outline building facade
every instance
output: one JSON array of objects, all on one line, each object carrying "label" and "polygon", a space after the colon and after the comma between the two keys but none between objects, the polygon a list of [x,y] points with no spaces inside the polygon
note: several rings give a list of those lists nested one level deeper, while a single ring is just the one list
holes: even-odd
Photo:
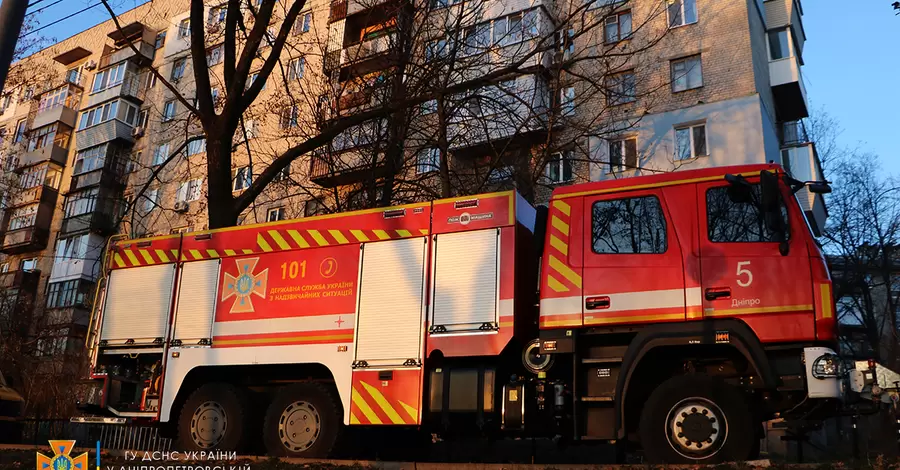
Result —
[{"label": "building facade", "polygon": [[[390,203],[516,187],[537,203],[545,202],[556,185],[691,168],[769,162],[781,163],[799,180],[822,179],[818,156],[803,127],[809,108],[801,70],[805,39],[800,0],[635,0],[631,1],[533,0],[313,0],[301,12],[266,87],[245,114],[233,143],[232,189],[238,194],[249,186],[261,167],[322,128],[390,103],[411,100],[415,105],[349,128],[326,145],[292,162],[242,216],[239,223],[265,222]],[[118,24],[106,21],[21,61],[20,66],[50,71],[54,79],[4,91],[0,97],[4,199],[0,253],[0,284],[9,293],[25,295],[54,333],[42,335],[36,355],[81,351],[106,240],[117,232],[136,237],[206,229],[205,175],[205,143],[199,126],[172,88],[190,102],[196,95],[190,40],[189,2],[155,0],[119,16]],[[222,75],[224,6],[212,1],[206,9],[207,58],[214,102],[221,108],[227,98]],[[822,197],[802,190],[797,195],[815,233],[822,231],[826,215]],[[277,17],[265,39],[274,38],[279,26]],[[173,86],[163,87],[152,67]]]}]

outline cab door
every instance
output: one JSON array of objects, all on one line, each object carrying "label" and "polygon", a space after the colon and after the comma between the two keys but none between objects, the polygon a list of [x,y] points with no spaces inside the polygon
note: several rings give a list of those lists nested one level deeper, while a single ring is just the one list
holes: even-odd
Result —
[{"label": "cab door", "polygon": [[680,321],[685,319],[684,272],[680,247],[665,200],[659,189],[585,197],[584,203],[583,272],[584,276],[583,299],[583,322],[585,326],[649,322]]},{"label": "cab door", "polygon": [[[814,321],[811,276],[805,240],[800,231],[804,229],[798,204],[780,202],[781,210],[788,224],[788,232],[795,232],[794,236],[788,234],[787,253],[783,256],[778,234],[769,227],[760,208],[761,190],[758,177],[748,179],[750,200],[738,203],[729,196],[729,183],[724,181],[698,184],[698,201],[700,217],[701,279],[704,318],[737,318],[749,325],[763,342],[792,341],[814,339]],[[783,200],[794,202],[786,188],[781,188]]]}]

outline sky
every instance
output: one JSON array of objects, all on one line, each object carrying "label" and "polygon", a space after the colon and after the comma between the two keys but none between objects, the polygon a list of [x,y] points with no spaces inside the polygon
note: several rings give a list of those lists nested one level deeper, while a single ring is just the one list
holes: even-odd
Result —
[{"label": "sky", "polygon": [[[803,25],[807,38],[803,57],[805,64],[802,71],[812,110],[823,109],[838,120],[843,130],[838,139],[842,145],[879,155],[885,170],[900,176],[900,152],[896,139],[900,101],[900,17],[894,14],[889,0],[854,0],[850,8],[848,0],[803,0]],[[30,0],[34,5],[29,11],[45,8],[35,15],[42,26],[92,5],[98,5],[85,12],[40,31],[43,36],[61,40],[108,19],[109,15],[97,0],[48,0]],[[133,8],[146,0],[109,0],[117,13]]]}]

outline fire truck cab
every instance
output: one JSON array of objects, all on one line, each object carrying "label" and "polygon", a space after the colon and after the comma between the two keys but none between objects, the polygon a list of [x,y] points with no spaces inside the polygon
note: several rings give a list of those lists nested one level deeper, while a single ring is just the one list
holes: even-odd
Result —
[{"label": "fire truck cab", "polygon": [[122,419],[154,421],[173,430],[180,448],[242,450],[259,435],[270,455],[317,457],[333,455],[344,427],[399,427],[451,437],[456,434],[539,436],[638,444],[650,462],[710,462],[747,459],[757,454],[762,422],[777,416],[816,419],[834,415],[843,396],[841,362],[835,353],[835,321],[829,271],[793,192],[825,188],[792,180],[775,164],[675,172],[557,188],[547,208],[534,208],[513,191],[178,235],[111,242],[91,328],[92,376],[103,393],[84,409]]}]

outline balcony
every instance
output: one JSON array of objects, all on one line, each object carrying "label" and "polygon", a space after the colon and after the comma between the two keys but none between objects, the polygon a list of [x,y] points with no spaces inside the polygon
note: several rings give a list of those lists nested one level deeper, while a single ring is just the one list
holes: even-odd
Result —
[{"label": "balcony", "polygon": [[123,140],[130,143],[134,143],[134,138],[132,134],[133,126],[117,119],[112,119],[105,122],[83,129],[77,131],[75,146],[77,151],[79,151],[105,143],[117,140]]},{"label": "balcony", "polygon": [[347,46],[341,51],[340,67],[354,66],[355,70],[354,73],[360,75],[389,67],[395,59],[395,54],[389,53],[396,49],[397,33],[390,33]]},{"label": "balcony", "polygon": [[56,122],[60,122],[71,128],[75,126],[77,113],[83,92],[82,88],[76,84],[69,83],[44,93],[39,97],[37,110],[31,128],[35,129],[49,125]]},{"label": "balcony", "polygon": [[58,192],[50,187],[43,186],[25,191],[15,202],[30,200],[30,202],[6,209],[3,221],[4,233],[0,252],[8,254],[16,254],[40,250],[46,247]]},{"label": "balcony", "polygon": [[335,154],[324,151],[313,153],[310,164],[310,180],[316,184],[325,187],[333,187],[350,184],[366,178],[381,178],[386,176],[387,169],[384,152],[372,153],[376,151],[371,147],[361,147]]},{"label": "balcony", "polygon": [[130,60],[140,66],[144,65],[148,65],[152,62],[155,52],[155,47],[151,44],[142,41],[138,41],[132,44],[138,49],[138,54],[126,43],[119,49],[108,52],[100,57],[98,68],[102,69],[125,60]]},{"label": "balcony", "polygon": [[796,56],[769,61],[769,68],[770,82],[775,100],[776,116],[779,121],[795,121],[809,116],[807,104],[807,95],[801,74],[800,63]]},{"label": "balcony", "polygon": [[[81,251],[71,258],[60,257],[58,252],[53,264],[49,278],[51,282],[62,281],[76,279],[88,279],[94,281],[99,277],[100,271],[100,263],[97,262],[101,257],[105,248],[105,238],[97,234],[86,234],[86,248]],[[83,239],[75,243],[85,243]],[[60,249],[58,245],[57,250]]]},{"label": "balcony", "polygon": [[[80,305],[58,308],[48,308],[46,311],[46,322],[48,326],[60,327],[67,325],[73,325],[88,326],[90,318],[90,310],[89,306]],[[89,301],[94,299],[88,298]]]},{"label": "balcony", "polygon": [[329,23],[333,23],[375,7],[391,2],[391,0],[335,0],[331,2],[329,19]]},{"label": "balcony", "polygon": [[19,168],[35,165],[44,162],[52,162],[60,166],[65,166],[68,159],[68,148],[62,146],[55,143],[20,154],[18,165]]},{"label": "balcony", "polygon": [[[790,176],[801,181],[824,181],[820,161],[816,151],[815,144],[809,141],[805,128],[801,122],[783,123],[780,130],[782,147],[781,152],[782,164]],[[805,187],[796,193],[797,200],[802,208],[815,235],[820,237],[828,217],[823,195],[809,192]]]},{"label": "balcony", "polygon": [[60,230],[60,234],[65,235],[89,231],[90,232],[105,235],[111,234],[115,231],[117,219],[111,212],[99,211],[95,211],[64,218]]},{"label": "balcony", "polygon": [[90,93],[82,109],[90,108],[98,104],[121,97],[130,98],[139,102],[142,101],[142,89],[139,75],[136,71],[134,66],[130,64],[124,75],[122,82],[100,91]]},{"label": "balcony", "polygon": [[76,174],[73,174],[69,190],[76,191],[93,186],[100,185],[106,188],[119,189],[125,185],[125,175],[126,161],[122,158],[118,158],[118,153],[113,149],[109,149],[107,154],[99,166],[89,171],[83,171]]},{"label": "balcony", "polygon": [[40,276],[40,271],[36,270],[31,270],[27,271],[21,270],[15,270],[0,274],[0,290],[16,289],[22,291],[29,291],[33,292],[36,290]]}]

